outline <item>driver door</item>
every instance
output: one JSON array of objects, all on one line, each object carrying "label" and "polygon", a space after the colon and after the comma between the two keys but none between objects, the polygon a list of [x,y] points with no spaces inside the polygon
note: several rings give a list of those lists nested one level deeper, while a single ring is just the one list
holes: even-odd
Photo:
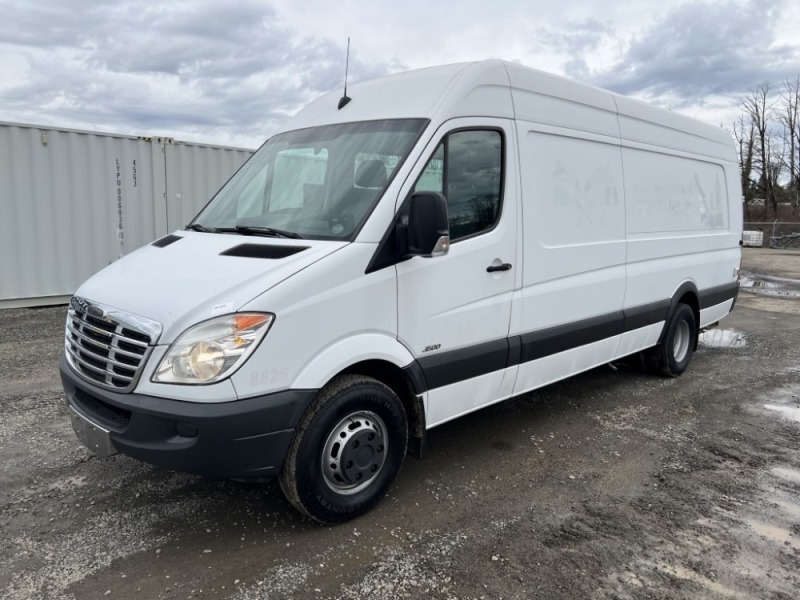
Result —
[{"label": "driver door", "polygon": [[415,356],[425,375],[428,391],[427,420],[429,428],[511,394],[516,367],[508,369],[509,344],[508,339],[512,296],[519,271],[517,240],[517,177],[513,161],[508,159],[508,148],[513,142],[515,134],[510,122],[502,119],[458,119],[448,123],[430,145],[423,168],[401,198],[416,191],[438,191],[447,197],[451,245],[447,255],[430,258],[418,257],[397,264],[398,292],[398,338]]}]

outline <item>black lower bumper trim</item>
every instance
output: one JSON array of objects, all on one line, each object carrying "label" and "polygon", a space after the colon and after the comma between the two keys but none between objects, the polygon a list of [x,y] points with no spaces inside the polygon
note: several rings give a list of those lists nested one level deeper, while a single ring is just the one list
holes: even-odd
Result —
[{"label": "black lower bumper trim", "polygon": [[739,289],[739,281],[704,290],[700,292],[700,310],[705,309],[732,299],[735,301],[738,295]]},{"label": "black lower bumper trim", "polygon": [[[220,403],[199,403],[173,400],[132,393],[121,394],[95,387],[74,374],[62,355],[60,363],[61,378],[68,404],[92,421],[104,424],[109,429],[114,446],[122,453],[143,461],[170,469],[204,475],[236,477],[257,477],[278,475],[298,421],[318,390],[289,390],[257,397]],[[131,415],[126,423],[109,423],[107,414],[122,412]]]}]

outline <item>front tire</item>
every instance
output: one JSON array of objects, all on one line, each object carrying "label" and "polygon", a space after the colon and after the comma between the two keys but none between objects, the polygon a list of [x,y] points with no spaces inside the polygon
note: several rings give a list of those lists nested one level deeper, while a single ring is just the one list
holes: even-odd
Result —
[{"label": "front tire", "polygon": [[289,502],[302,513],[321,523],[332,524],[345,522],[369,511],[385,496],[398,474],[406,451],[408,432],[407,420],[402,403],[392,389],[375,379],[357,375],[345,375],[335,379],[320,392],[301,420],[290,445],[280,476],[280,485]]},{"label": "front tire", "polygon": [[668,377],[676,377],[683,373],[691,360],[696,345],[697,335],[696,321],[693,310],[687,304],[678,304],[669,321],[664,339],[658,345],[644,353],[645,362],[650,370]]}]

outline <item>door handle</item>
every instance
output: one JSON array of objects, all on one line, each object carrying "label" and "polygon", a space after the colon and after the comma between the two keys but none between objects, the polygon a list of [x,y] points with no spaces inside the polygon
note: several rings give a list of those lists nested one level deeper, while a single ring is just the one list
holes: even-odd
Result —
[{"label": "door handle", "polygon": [[509,271],[513,266],[509,263],[503,263],[498,265],[491,265],[485,269],[486,271],[491,273],[494,272]]}]

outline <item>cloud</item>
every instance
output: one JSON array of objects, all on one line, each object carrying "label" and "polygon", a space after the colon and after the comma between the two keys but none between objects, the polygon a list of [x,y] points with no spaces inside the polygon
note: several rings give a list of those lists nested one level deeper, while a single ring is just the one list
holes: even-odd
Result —
[{"label": "cloud", "polygon": [[649,98],[667,98],[678,107],[703,105],[707,98],[722,95],[741,95],[762,81],[778,81],[800,71],[800,56],[796,47],[772,43],[780,14],[780,2],[749,1],[744,3],[727,1],[680,4],[662,19],[652,23],[632,38],[612,66],[588,74],[592,83],[621,93]]},{"label": "cloud", "polygon": [[578,22],[568,22],[563,29],[538,28],[534,46],[537,53],[546,52],[554,52],[568,57],[564,65],[564,71],[569,77],[579,80],[586,80],[590,75],[589,57],[596,52],[605,44],[614,39],[616,34],[612,26],[608,23],[604,23],[596,19],[588,19]]},{"label": "cloud", "polygon": [[173,0],[167,4],[137,0],[0,0],[0,120],[150,135],[170,135],[179,139],[256,146],[311,99],[343,85],[346,39],[353,36],[350,83],[414,67],[496,57],[526,64],[718,121],[719,108],[734,107],[746,92],[765,80],[778,84],[800,72],[800,47],[795,34],[800,16],[796,0],[584,0],[530,7],[515,0],[430,2],[419,0],[396,3],[353,0],[243,0],[227,4],[206,0]]},{"label": "cloud", "polygon": [[[5,110],[30,121],[151,135],[167,135],[205,131],[207,137],[255,146],[308,101],[344,83],[345,44],[322,37],[306,39],[284,23],[271,5],[255,1],[238,3],[228,11],[211,2],[178,2],[156,5],[127,1],[110,4],[87,3],[67,11],[58,4],[37,2],[24,9],[12,6],[0,25],[0,52],[9,47],[25,54],[27,71],[12,84],[0,82],[0,100]],[[365,61],[353,56],[350,67],[351,81],[381,75],[403,68],[394,60]]]},{"label": "cloud", "polygon": [[105,10],[102,3],[98,3],[91,0],[79,0],[57,3],[38,0],[29,0],[25,2],[0,2],[0,43],[43,48],[78,46],[87,38],[87,33],[106,24]]}]

